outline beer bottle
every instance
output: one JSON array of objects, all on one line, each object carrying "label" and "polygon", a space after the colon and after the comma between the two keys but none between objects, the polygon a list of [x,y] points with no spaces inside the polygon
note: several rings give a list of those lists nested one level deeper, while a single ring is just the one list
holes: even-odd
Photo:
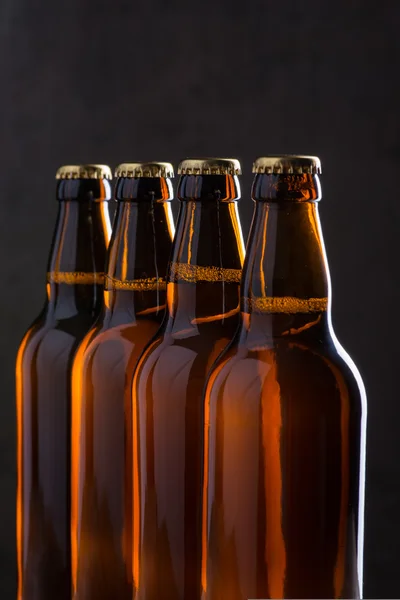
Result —
[{"label": "beer bottle", "polygon": [[320,161],[315,156],[260,157],[254,164],[255,177],[252,190],[255,210],[248,243],[241,290],[241,324],[232,343],[216,363],[209,377],[205,395],[205,451],[202,584],[205,600],[243,600],[249,598],[361,598],[362,574],[366,402],[363,384],[354,363],[339,344],[332,329],[330,310],[330,280],[318,213]]},{"label": "beer bottle", "polygon": [[[173,196],[171,181],[173,167],[168,163],[144,163],[122,164],[116,170],[116,190],[117,210],[108,255],[105,283],[104,306],[101,316],[86,336],[76,354],[73,369],[72,426],[72,565],[74,596],[77,600],[131,600],[133,595],[131,554],[132,538],[132,508],[131,387],[126,385],[126,371],[129,364],[132,369],[143,349],[159,328],[166,306],[166,273],[174,231],[170,202]],[[128,461],[124,466],[125,453]]]},{"label": "beer bottle", "polygon": [[70,537],[70,380],[73,355],[77,346],[98,316],[101,308],[106,249],[111,231],[108,210],[108,202],[111,196],[111,170],[105,165],[68,166],[60,167],[56,174],[59,209],[49,260],[47,278],[47,299],[42,311],[25,334],[17,354],[16,373],[18,486],[16,511],[17,517],[18,600],[71,600]]},{"label": "beer bottle", "polygon": [[203,407],[202,392],[207,372],[216,357],[232,337],[239,321],[239,284],[244,251],[237,206],[240,190],[237,175],[241,173],[238,160],[222,159],[201,160],[184,160],[179,167],[180,179],[177,194],[181,205],[167,281],[167,314],[159,332],[140,358],[133,382],[134,496],[134,526],[133,563],[134,577],[140,600],[197,600],[201,594],[201,505],[203,449]]}]

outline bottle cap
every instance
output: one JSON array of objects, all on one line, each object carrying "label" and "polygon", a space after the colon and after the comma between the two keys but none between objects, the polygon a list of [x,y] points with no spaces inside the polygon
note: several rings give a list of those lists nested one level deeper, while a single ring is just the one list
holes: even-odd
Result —
[{"label": "bottle cap", "polygon": [[178,174],[185,175],[241,175],[241,166],[239,160],[230,158],[206,158],[204,159],[186,159],[181,162],[178,167]]},{"label": "bottle cap", "polygon": [[56,173],[56,179],[105,179],[112,180],[112,172],[109,166],[97,164],[85,164],[83,165],[64,165],[59,168]]},{"label": "bottle cap", "polygon": [[321,174],[321,162],[319,158],[315,156],[295,155],[283,155],[281,156],[268,156],[257,158],[253,164],[252,172],[259,174]]},{"label": "bottle cap", "polygon": [[155,161],[151,162],[122,163],[115,168],[115,177],[132,178],[147,177],[151,178],[168,177],[174,177],[174,170],[172,164],[167,162],[159,162]]}]

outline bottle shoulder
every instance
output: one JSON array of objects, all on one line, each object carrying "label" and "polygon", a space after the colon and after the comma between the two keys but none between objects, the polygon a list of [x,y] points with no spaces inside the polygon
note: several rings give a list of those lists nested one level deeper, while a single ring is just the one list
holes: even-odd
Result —
[{"label": "bottle shoulder", "polygon": [[39,356],[49,361],[53,361],[65,353],[69,356],[70,351],[74,352],[77,346],[85,336],[95,320],[94,316],[87,314],[77,315],[73,317],[64,319],[58,319],[53,309],[47,304],[42,311],[27,330],[20,343],[17,355],[17,363],[36,360]]},{"label": "bottle shoulder", "polygon": [[156,321],[149,319],[141,319],[126,323],[122,323],[112,326],[102,320],[96,323],[86,335],[82,341],[76,354],[74,362],[74,369],[89,370],[93,371],[100,369],[111,370],[115,368],[117,364],[126,366],[131,359],[137,359],[137,353],[141,351],[157,331],[159,325]]},{"label": "bottle shoulder", "polygon": [[330,357],[333,363],[341,372],[346,373],[348,379],[355,384],[358,389],[365,405],[366,403],[366,392],[364,383],[360,371],[350,355],[341,344],[332,328],[331,330],[332,346],[334,350],[333,356]]},{"label": "bottle shoulder", "polygon": [[160,324],[155,321],[150,319],[141,319],[128,322],[119,323],[115,325],[103,323],[104,321],[98,322],[92,327],[86,335],[82,343],[85,347],[85,354],[92,354],[102,347],[109,346],[117,347],[119,345],[125,348],[132,346],[138,343],[143,343],[144,339],[150,340],[158,330]]},{"label": "bottle shoulder", "polygon": [[22,340],[18,350],[16,362],[17,369],[29,368],[35,364],[41,369],[49,369],[53,367],[69,364],[70,358],[74,353],[78,344],[85,331],[77,332],[68,332],[61,328],[57,327],[57,324],[45,322],[38,320],[29,328]]},{"label": "bottle shoulder", "polygon": [[31,355],[37,348],[46,334],[49,329],[45,322],[42,315],[39,315],[33,322],[24,334],[19,345],[17,353],[17,363],[21,361],[27,354]]},{"label": "bottle shoulder", "polygon": [[339,343],[335,336],[315,339],[310,343],[305,336],[285,336],[273,337],[267,342],[257,344],[238,334],[214,364],[208,378],[208,389],[226,390],[233,384],[244,390],[257,389],[259,394],[272,377],[282,389],[295,396],[301,387],[302,394],[326,393],[330,390],[337,390],[340,394],[356,398],[365,406],[365,389],[358,370],[352,360]]},{"label": "bottle shoulder", "polygon": [[187,344],[187,340],[177,340],[168,336],[158,336],[150,342],[138,361],[133,378],[133,390],[139,390],[139,394],[133,394],[141,407],[151,399],[154,407],[171,402],[184,402],[191,392],[193,397],[194,390],[201,389],[204,382],[207,363],[206,357],[203,353],[199,354],[196,348],[192,348]]},{"label": "bottle shoulder", "polygon": [[136,381],[140,383],[147,383],[151,380],[153,384],[157,381],[164,381],[166,386],[183,377],[190,377],[192,381],[205,379],[207,373],[215,360],[230,341],[228,337],[213,334],[211,330],[206,334],[194,328],[189,331],[182,331],[170,333],[163,330],[159,331],[143,352],[136,369]]},{"label": "bottle shoulder", "polygon": [[51,343],[52,332],[57,330],[58,323],[54,316],[50,310],[47,302],[39,314],[33,321],[25,332],[21,340],[18,350],[18,358],[22,358],[26,354],[31,354],[35,352],[41,344]]}]

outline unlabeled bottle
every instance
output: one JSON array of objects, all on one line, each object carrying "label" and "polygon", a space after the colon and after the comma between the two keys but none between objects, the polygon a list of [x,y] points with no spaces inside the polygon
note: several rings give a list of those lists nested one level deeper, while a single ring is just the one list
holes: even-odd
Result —
[{"label": "unlabeled bottle", "polygon": [[320,161],[315,156],[260,157],[254,164],[255,178],[252,191],[255,207],[243,274],[241,307],[242,322],[233,341],[216,363],[209,377],[205,399],[205,453],[202,581],[205,600],[243,600],[249,598],[361,598],[362,572],[366,405],[364,388],[356,367],[337,341],[332,328],[330,313],[330,280],[318,214]]},{"label": "unlabeled bottle", "polygon": [[134,552],[133,567],[138,600],[198,600],[201,595],[201,509],[203,446],[203,406],[202,393],[207,372],[215,359],[232,337],[239,321],[239,284],[244,251],[237,206],[240,191],[237,175],[241,172],[238,160],[222,159],[185,160],[179,165],[180,180],[177,194],[181,205],[167,283],[167,314],[160,331],[139,361],[133,382],[134,496]]},{"label": "unlabeled bottle", "polygon": [[70,537],[70,408],[71,392],[70,379],[73,355],[78,345],[98,316],[101,308],[106,250],[111,232],[108,209],[111,192],[109,167],[102,165],[67,165],[57,171],[57,195],[59,210],[50,255],[47,277],[47,300],[42,311],[24,336],[18,352],[16,368],[17,417],[17,456],[18,466],[17,515],[18,600],[71,600]]},{"label": "unlabeled bottle", "polygon": [[82,342],[75,359],[73,371],[72,450],[72,564],[74,596],[75,600],[131,600],[133,595],[132,572],[132,504],[131,377],[127,386],[127,371],[133,369],[141,352],[156,332],[165,313],[166,295],[166,273],[174,232],[174,225],[170,205],[173,193],[170,179],[173,175],[173,167],[167,162],[121,164],[115,171],[117,208],[107,262],[104,297],[104,306],[101,316]]}]

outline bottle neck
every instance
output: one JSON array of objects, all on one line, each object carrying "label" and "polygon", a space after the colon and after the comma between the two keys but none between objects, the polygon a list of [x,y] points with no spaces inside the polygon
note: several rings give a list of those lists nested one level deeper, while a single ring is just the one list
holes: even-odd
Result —
[{"label": "bottle neck", "polygon": [[258,175],[253,188],[253,197],[256,203],[248,244],[241,291],[245,327],[252,325],[259,330],[273,330],[276,335],[297,326],[300,329],[319,318],[320,322],[325,322],[330,306],[330,279],[318,213],[319,185],[318,178],[308,175],[284,176]]},{"label": "bottle neck", "polygon": [[56,310],[59,318],[67,318],[79,312],[87,312],[94,313],[100,309],[102,301],[102,289],[104,282],[104,270],[106,251],[111,233],[111,228],[108,209],[108,202],[104,200],[95,200],[88,197],[82,200],[71,199],[60,201],[58,214],[48,266],[47,281],[47,293],[49,306]]},{"label": "bottle neck", "polygon": [[106,310],[111,313],[124,312],[132,319],[137,315],[152,314],[157,316],[165,310],[166,282],[166,274],[174,233],[174,226],[170,203],[150,198],[146,200],[119,201],[108,256],[104,296]]},{"label": "bottle neck", "polygon": [[238,184],[234,176],[187,176],[181,178],[178,193],[184,191],[187,197],[180,196],[181,204],[167,283],[168,326],[181,331],[197,327],[204,323],[217,322],[222,323],[239,312],[239,287],[244,254],[243,238],[237,208]]}]

